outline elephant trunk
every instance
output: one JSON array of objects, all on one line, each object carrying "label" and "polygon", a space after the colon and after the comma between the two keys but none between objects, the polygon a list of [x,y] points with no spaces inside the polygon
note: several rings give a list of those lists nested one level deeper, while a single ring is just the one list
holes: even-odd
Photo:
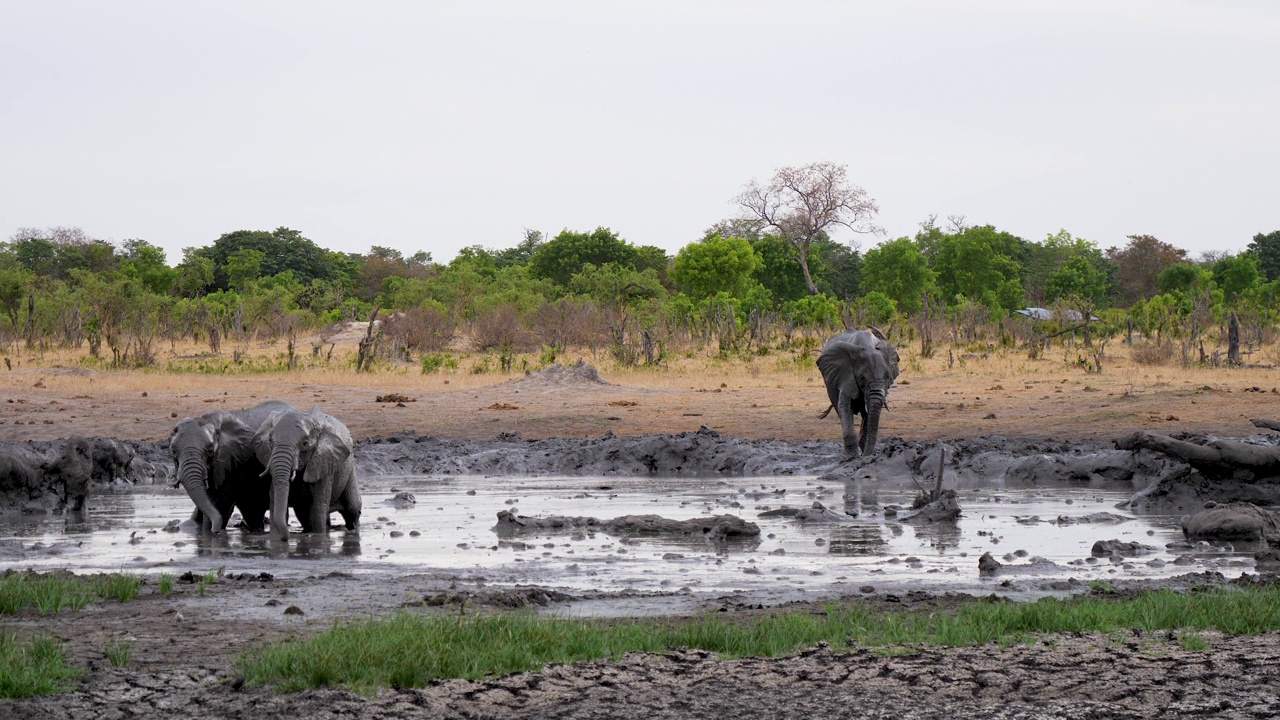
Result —
[{"label": "elephant trunk", "polygon": [[216,534],[223,530],[223,519],[209,496],[207,486],[207,471],[204,455],[199,449],[187,449],[180,453],[177,474],[181,485],[202,513],[211,531]]},{"label": "elephant trunk", "polygon": [[281,538],[287,538],[288,532],[287,526],[289,489],[295,469],[295,456],[287,446],[273,449],[268,465],[268,470],[271,480],[271,530],[274,535]]},{"label": "elephant trunk", "polygon": [[866,400],[866,410],[867,414],[866,429],[863,439],[863,455],[870,455],[874,453],[878,432],[881,410],[886,404],[886,390],[881,386],[874,386],[868,389]]}]

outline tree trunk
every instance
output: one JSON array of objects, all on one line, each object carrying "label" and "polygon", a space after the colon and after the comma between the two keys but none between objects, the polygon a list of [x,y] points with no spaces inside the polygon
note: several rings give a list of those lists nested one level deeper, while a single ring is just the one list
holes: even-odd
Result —
[{"label": "tree trunk", "polygon": [[1228,364],[1234,366],[1238,366],[1242,365],[1239,346],[1240,342],[1240,331],[1237,316],[1233,313],[1230,317],[1228,325]]},{"label": "tree trunk", "polygon": [[798,252],[799,260],[806,285],[809,293],[815,295],[819,293],[813,280],[809,268],[807,255],[809,247],[809,241],[797,242],[795,246]]}]

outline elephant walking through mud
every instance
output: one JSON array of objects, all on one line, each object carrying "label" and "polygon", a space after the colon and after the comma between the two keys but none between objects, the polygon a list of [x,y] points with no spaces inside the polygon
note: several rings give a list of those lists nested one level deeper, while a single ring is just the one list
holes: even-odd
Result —
[{"label": "elephant walking through mud", "polygon": [[[887,407],[887,393],[899,373],[899,355],[880,330],[873,327],[869,330],[850,330],[835,336],[825,344],[817,361],[830,399],[830,406],[820,417],[825,418],[834,408],[842,422],[843,439],[846,456],[852,458],[873,453],[876,445],[881,410]],[[860,430],[855,430],[854,419],[855,413],[861,420]]]},{"label": "elephant walking through mud", "polygon": [[232,412],[216,411],[183,420],[175,426],[169,444],[176,466],[176,483],[184,488],[198,508],[193,518],[200,522],[202,530],[216,534],[224,531],[233,508],[238,508],[249,531],[261,531],[264,527],[264,516],[269,506],[269,481],[263,477],[265,469],[254,452],[252,441],[259,428],[271,415],[293,409],[289,404],[278,401],[268,401],[252,408]]},{"label": "elephant walking through mud", "polygon": [[274,414],[263,424],[253,442],[257,456],[270,478],[271,534],[279,538],[287,538],[287,507],[293,507],[304,532],[327,532],[330,512],[340,511],[347,529],[356,529],[361,512],[361,497],[355,476],[354,443],[347,427],[334,417],[314,408],[304,414],[292,409]]}]

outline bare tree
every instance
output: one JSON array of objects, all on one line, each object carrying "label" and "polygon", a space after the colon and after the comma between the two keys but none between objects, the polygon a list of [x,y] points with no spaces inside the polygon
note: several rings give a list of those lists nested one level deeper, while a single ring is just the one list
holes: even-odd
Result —
[{"label": "bare tree", "polygon": [[828,162],[817,162],[805,166],[779,168],[768,185],[761,185],[753,179],[735,200],[745,211],[746,219],[758,221],[764,229],[773,229],[796,250],[807,287],[811,294],[819,293],[809,270],[808,257],[811,242],[823,231],[835,225],[844,226],[856,233],[879,233],[884,231],[871,223],[871,219],[878,211],[878,207],[862,188],[847,182],[846,166]]}]

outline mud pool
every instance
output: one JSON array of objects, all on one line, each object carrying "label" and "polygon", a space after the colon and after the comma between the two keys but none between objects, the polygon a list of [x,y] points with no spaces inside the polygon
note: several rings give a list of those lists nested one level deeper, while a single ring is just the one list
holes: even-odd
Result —
[{"label": "mud pool", "polygon": [[[971,488],[959,490],[963,514],[956,523],[916,526],[885,515],[885,506],[908,506],[917,489],[867,481],[829,482],[813,476],[749,478],[487,477],[383,477],[365,480],[363,525],[357,534],[334,530],[327,538],[294,535],[287,544],[235,529],[216,539],[196,535],[190,522],[173,532],[164,527],[191,514],[191,502],[182,492],[149,489],[95,498],[89,515],[9,517],[3,539],[5,567],[102,571],[269,573],[281,579],[343,574],[400,588],[396,578],[422,577],[457,588],[538,585],[585,599],[570,603],[566,611],[595,614],[669,612],[717,603],[776,603],[870,592],[949,591],[1028,598],[1085,589],[1092,580],[1160,579],[1210,569],[1232,578],[1253,567],[1252,548],[1186,546],[1176,516],[1134,515],[1115,508],[1133,495],[1131,487]],[[760,541],[713,546],[700,539],[657,537],[621,538],[584,530],[537,531],[501,539],[493,529],[500,509],[529,516],[584,515],[604,518],[651,513],[674,519],[731,513],[760,526]],[[838,512],[858,514],[832,522],[801,522],[785,517],[759,517],[766,510],[811,507],[816,500]],[[1135,557],[1091,557],[1094,542],[1112,539],[1153,546]],[[992,576],[980,576],[977,559],[986,551],[1005,566]],[[399,509],[390,502],[397,492],[413,493],[417,504]],[[1101,512],[1114,514],[1110,522],[1079,521]]]}]

